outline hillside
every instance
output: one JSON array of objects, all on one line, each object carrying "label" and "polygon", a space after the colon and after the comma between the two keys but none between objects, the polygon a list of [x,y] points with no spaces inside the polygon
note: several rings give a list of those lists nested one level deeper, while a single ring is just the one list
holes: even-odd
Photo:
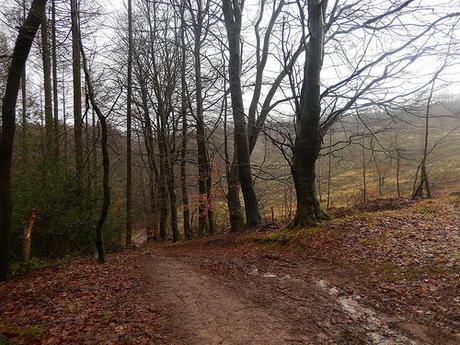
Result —
[{"label": "hillside", "polygon": [[139,249],[110,255],[107,263],[96,265],[89,259],[81,259],[62,266],[43,269],[0,285],[0,332],[11,344],[59,344],[73,342],[91,344],[105,343],[120,344],[243,344],[252,339],[251,344],[457,344],[460,312],[458,296],[460,277],[459,196],[418,202],[399,200],[372,203],[366,207],[336,210],[336,218],[317,227],[292,232],[273,226],[237,235],[222,235],[174,244],[143,245]]}]

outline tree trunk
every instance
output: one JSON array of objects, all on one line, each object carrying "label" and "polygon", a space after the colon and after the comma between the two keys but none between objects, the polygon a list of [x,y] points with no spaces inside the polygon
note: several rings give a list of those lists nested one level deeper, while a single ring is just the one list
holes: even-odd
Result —
[{"label": "tree trunk", "polygon": [[194,48],[193,53],[194,57],[195,79],[196,120],[198,160],[199,180],[199,224],[198,231],[199,235],[203,235],[206,229],[212,234],[214,231],[214,226],[212,212],[210,209],[211,186],[212,182],[211,175],[211,169],[206,142],[206,137],[203,106],[201,60],[202,56],[201,51],[202,40],[203,20],[204,13],[203,12],[201,0],[197,0],[197,13],[190,13],[193,20],[194,44]]},{"label": "tree trunk", "polygon": [[106,256],[103,238],[103,227],[107,217],[110,206],[110,167],[108,145],[108,136],[106,118],[102,113],[95,100],[95,96],[92,84],[89,70],[80,35],[78,21],[78,14],[76,14],[76,27],[78,42],[77,42],[80,49],[86,83],[91,104],[98,117],[101,128],[101,144],[103,167],[103,202],[99,219],[96,225],[96,241],[95,241],[98,257],[98,261],[102,263],[106,261]]},{"label": "tree trunk", "polygon": [[26,220],[24,224],[23,235],[23,258],[24,262],[25,262],[29,261],[30,257],[31,247],[31,243],[32,229],[35,222],[37,216],[37,212],[35,208],[34,208],[29,211]]},{"label": "tree trunk", "polygon": [[333,129],[332,126],[329,130],[329,143],[328,162],[328,166],[327,187],[327,201],[326,210],[330,210],[329,209],[331,205],[331,187],[332,167],[332,143]]},{"label": "tree trunk", "polygon": [[[22,159],[24,166],[27,164],[28,149],[27,145],[27,92],[26,64],[24,67],[21,79],[21,86],[22,92],[21,90],[22,104],[22,136],[21,140],[22,154]],[[23,16],[23,24],[25,23],[26,17],[26,2],[27,1],[23,0],[22,4]]]},{"label": "tree trunk", "polygon": [[41,40],[42,52],[44,96],[45,129],[45,153],[46,151],[45,159],[48,160],[55,155],[54,144],[54,122],[52,112],[52,100],[51,77],[51,62],[49,40],[48,23],[46,11],[41,23]]},{"label": "tree trunk", "polygon": [[182,125],[181,160],[180,170],[181,172],[181,181],[182,203],[184,237],[186,241],[191,239],[190,213],[190,208],[187,184],[186,163],[188,136],[187,104],[186,75],[186,58],[185,39],[185,35],[184,2],[180,8],[181,23],[180,36],[182,48],[181,55],[181,111]]},{"label": "tree trunk", "polygon": [[129,246],[132,242],[132,222],[131,218],[132,198],[132,145],[131,141],[132,113],[132,46],[132,1],[128,0],[128,63],[127,70],[128,68],[127,83],[127,153],[127,174],[126,197],[126,245]]},{"label": "tree trunk", "polygon": [[[196,131],[198,159],[198,173],[199,177],[198,186],[199,196],[198,231],[198,235],[201,236],[206,232],[207,224],[207,189],[206,182],[208,169],[206,165],[207,159],[207,154],[205,140],[205,133],[203,115],[202,83],[201,78],[201,58],[200,54],[201,40],[201,22],[200,24],[201,12],[199,7],[196,14],[197,18],[194,27],[194,50],[195,86],[196,112]],[[200,5],[201,1],[198,1],[198,5]]]},{"label": "tree trunk", "polygon": [[56,7],[55,0],[52,0],[52,64],[53,96],[53,115],[54,125],[53,123],[54,131],[53,143],[54,149],[54,158],[57,163],[59,156],[59,118],[58,114],[59,110],[58,88],[57,65],[57,52],[56,29]]},{"label": "tree trunk", "polygon": [[238,175],[238,170],[236,154],[232,164],[228,169],[227,178],[228,189],[227,194],[227,201],[229,212],[230,226],[232,232],[238,231],[242,228],[244,221],[243,216],[241,212],[241,208],[239,188],[240,187]]},{"label": "tree trunk", "polygon": [[[437,78],[445,66],[445,64],[441,69],[437,71],[432,81],[429,96],[427,102],[425,117],[424,140],[423,155],[422,160],[419,166],[420,174],[420,182],[413,192],[412,199],[416,200],[415,199],[423,196],[423,189],[425,189],[427,198],[430,199],[432,198],[432,194],[431,185],[429,180],[426,166],[426,162],[428,157],[429,128],[430,113],[435,83]],[[415,184],[417,181],[418,171],[417,171]]]},{"label": "tree trunk", "polygon": [[250,158],[249,144],[246,119],[242,94],[241,77],[241,55],[240,50],[241,40],[240,36],[241,30],[241,9],[238,3],[227,0],[223,0],[223,10],[228,39],[229,53],[229,63],[228,68],[231,100],[235,130],[234,131],[234,137],[238,166],[238,174],[245,204],[246,222],[247,226],[252,227],[257,226],[261,224],[261,218],[259,210],[258,200],[253,186]]},{"label": "tree trunk", "polygon": [[24,23],[21,27],[16,41],[8,73],[6,88],[2,103],[2,124],[0,140],[0,245],[0,280],[6,280],[9,269],[9,239],[12,222],[11,172],[11,164],[15,130],[16,112],[16,106],[21,80],[27,59],[35,36],[45,12],[46,0],[33,0],[31,6],[29,13]]},{"label": "tree trunk", "polygon": [[396,133],[395,135],[395,141],[396,161],[396,181],[397,197],[399,198],[401,197],[400,180],[400,161],[401,157],[399,148],[398,143],[398,137]]},{"label": "tree trunk", "polygon": [[365,147],[365,143],[364,138],[363,136],[362,149],[362,173],[363,193],[363,203],[367,203],[367,179],[366,164]]},{"label": "tree trunk", "polygon": [[169,162],[168,180],[169,198],[170,202],[171,222],[171,226],[173,238],[173,242],[177,242],[179,239],[178,225],[177,216],[177,200],[175,188],[174,165],[172,161]]},{"label": "tree trunk", "polygon": [[317,193],[319,197],[319,201],[321,205],[323,202],[322,191],[321,178],[322,180],[321,169],[321,163],[320,159],[318,159],[317,166],[316,181],[317,179]]},{"label": "tree trunk", "polygon": [[[98,152],[97,147],[94,147],[93,154],[92,153],[93,163],[93,172],[94,190],[97,190],[98,172],[97,162],[98,160]],[[92,128],[92,133],[91,138],[94,144],[97,140],[98,135],[97,132],[97,127],[98,125],[96,119],[96,115],[94,109],[92,109],[92,122],[91,120]]]},{"label": "tree trunk", "polygon": [[158,202],[155,193],[155,185],[159,190],[161,187],[161,182],[157,165],[155,155],[153,136],[153,131],[149,113],[148,98],[145,82],[140,76],[139,78],[139,82],[141,94],[144,117],[145,137],[145,143],[149,165],[149,184],[151,204],[151,224],[153,234],[153,238],[148,238],[148,240],[154,239],[158,231],[158,217],[157,213],[158,207]]},{"label": "tree trunk", "polygon": [[67,139],[67,125],[66,104],[66,97],[65,82],[64,71],[62,69],[62,97],[63,117],[63,127],[64,155],[64,167],[67,174],[67,144],[68,146]]},{"label": "tree trunk", "polygon": [[308,4],[308,27],[310,32],[308,47],[306,51],[306,60],[300,105],[296,113],[296,133],[291,170],[296,191],[297,207],[295,217],[289,226],[293,227],[300,227],[309,226],[326,217],[320,206],[315,189],[315,167],[321,147],[320,118],[321,113],[320,98],[320,75],[323,61],[324,31],[325,11],[328,1],[310,0]]},{"label": "tree trunk", "polygon": [[191,239],[190,214],[190,208],[189,201],[187,184],[186,165],[187,137],[187,119],[186,110],[182,110],[182,137],[181,160],[181,180],[182,202],[183,218],[184,236],[187,241]]},{"label": "tree trunk", "polygon": [[27,163],[28,150],[27,139],[27,99],[26,74],[26,70],[24,67],[24,71],[21,78],[21,86],[22,90],[21,94],[22,100],[22,134],[21,142],[22,150],[22,156],[23,164],[26,165]]},{"label": "tree trunk", "polygon": [[81,66],[78,31],[78,17],[77,0],[71,0],[71,13],[72,35],[72,61],[73,83],[73,102],[74,124],[74,137],[75,155],[76,173],[78,185],[78,196],[80,219],[86,219],[86,212],[87,208],[86,197],[86,193],[84,183],[84,173],[83,171],[84,165],[82,135],[82,123],[81,84]]},{"label": "tree trunk", "polygon": [[164,125],[165,119],[163,119],[164,116],[163,111],[163,107],[159,105],[159,108],[157,114],[157,125],[159,133],[158,137],[159,155],[159,162],[160,166],[159,173],[159,183],[160,205],[160,222],[159,227],[160,237],[163,242],[167,237],[166,228],[168,213],[168,178],[167,174],[169,173],[168,167],[167,156],[167,147],[165,130]]},{"label": "tree trunk", "polygon": [[232,164],[229,159],[228,146],[227,123],[228,109],[227,98],[226,81],[224,80],[224,128],[224,148],[226,172],[227,184],[228,191],[226,196],[229,213],[230,228],[233,233],[240,230],[243,224],[243,217],[241,213],[241,209],[239,191],[239,182],[237,173],[236,156],[234,152]]},{"label": "tree trunk", "polygon": [[294,227],[301,227],[314,225],[318,221],[325,218],[325,214],[321,208],[317,196],[315,185],[316,176],[315,175],[315,168],[321,146],[321,140],[317,130],[318,129],[306,127],[301,140],[297,136],[294,151],[294,159],[291,171],[293,177],[296,194],[297,206],[296,213],[294,219],[289,226]]}]

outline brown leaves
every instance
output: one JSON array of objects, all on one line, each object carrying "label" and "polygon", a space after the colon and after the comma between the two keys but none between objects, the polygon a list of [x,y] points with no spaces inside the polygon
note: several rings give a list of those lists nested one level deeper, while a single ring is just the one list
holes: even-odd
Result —
[{"label": "brown leaves", "polygon": [[[0,332],[17,343],[63,344],[68,342],[91,344],[151,344],[151,338],[155,333],[155,317],[148,309],[150,299],[145,296],[151,288],[148,277],[141,267],[146,257],[136,252],[129,252],[111,255],[107,264],[98,264],[89,259],[81,259],[61,269],[55,268],[38,271],[24,277],[16,278],[0,286],[0,324],[5,325]],[[35,337],[29,336],[30,328],[38,330]]]}]

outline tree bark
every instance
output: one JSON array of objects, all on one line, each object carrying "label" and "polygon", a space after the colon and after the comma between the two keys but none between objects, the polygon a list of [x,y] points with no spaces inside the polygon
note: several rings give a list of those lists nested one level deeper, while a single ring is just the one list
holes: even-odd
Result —
[{"label": "tree bark", "polygon": [[328,166],[327,187],[327,199],[326,210],[330,210],[329,209],[331,205],[331,187],[332,167],[332,147],[333,127],[329,128],[329,143],[328,162]]},{"label": "tree bark", "polygon": [[168,167],[167,156],[167,148],[165,128],[164,127],[165,123],[163,106],[160,105],[162,101],[159,101],[159,106],[157,114],[157,125],[159,133],[158,137],[159,155],[159,162],[160,166],[159,173],[159,183],[160,205],[160,222],[159,227],[160,237],[162,241],[166,240],[167,236],[166,232],[166,228],[168,213],[168,178],[167,174],[169,173]]},{"label": "tree bark", "polygon": [[243,227],[244,221],[243,216],[241,212],[241,208],[239,188],[240,187],[238,175],[238,170],[236,154],[235,152],[233,162],[228,164],[231,164],[228,169],[227,176],[227,182],[228,186],[227,195],[227,202],[229,210],[229,215],[231,231],[234,232],[239,231]]},{"label": "tree bark", "polygon": [[66,97],[65,82],[64,71],[62,71],[62,80],[61,78],[62,86],[62,98],[63,118],[63,129],[64,153],[63,151],[64,157],[64,168],[67,174],[67,144],[68,146],[67,139],[67,125],[66,104]]},{"label": "tree bark", "polygon": [[[432,193],[431,186],[428,175],[426,166],[426,162],[428,157],[428,153],[429,131],[431,103],[433,96],[434,88],[436,80],[441,72],[445,66],[445,63],[442,68],[436,72],[434,77],[431,83],[431,87],[427,103],[425,115],[424,137],[423,150],[423,155],[422,160],[419,166],[420,174],[420,182],[413,192],[412,199],[414,200],[423,196],[423,189],[425,189],[427,198],[430,199],[432,198]],[[417,182],[418,170],[416,176],[416,180]]]},{"label": "tree bark", "polygon": [[152,125],[149,113],[148,98],[145,80],[141,77],[142,71],[139,61],[137,61],[139,70],[139,83],[140,87],[143,111],[144,118],[145,138],[145,143],[149,165],[149,176],[150,174],[149,184],[151,204],[151,222],[150,226],[152,227],[153,237],[147,239],[150,240],[154,239],[158,231],[158,214],[157,216],[158,202],[155,193],[155,186],[161,189],[161,183],[158,169],[155,156],[155,151]]},{"label": "tree bark", "polygon": [[80,218],[85,219],[87,207],[86,198],[86,193],[84,183],[84,163],[83,154],[82,131],[82,123],[81,84],[81,64],[78,31],[78,17],[77,0],[71,0],[71,14],[72,36],[72,61],[73,83],[73,102],[74,124],[74,136],[75,156],[76,172],[78,187],[78,195]]},{"label": "tree bark", "polygon": [[315,167],[321,147],[322,135],[320,131],[320,117],[321,113],[320,96],[320,76],[323,59],[325,10],[328,1],[310,0],[308,4],[308,27],[310,35],[306,55],[306,59],[300,104],[296,114],[296,133],[291,170],[296,191],[297,207],[295,217],[289,226],[294,227],[301,227],[313,225],[319,220],[325,218],[325,214],[322,210],[318,201],[315,188]]},{"label": "tree bark", "polygon": [[177,214],[177,198],[175,188],[174,165],[172,159],[169,163],[169,167],[167,179],[168,179],[168,185],[170,205],[171,219],[171,225],[173,240],[173,242],[177,242],[179,239],[178,225]]},{"label": "tree bark", "polygon": [[229,214],[230,228],[233,233],[240,230],[243,224],[243,217],[241,213],[241,208],[239,192],[239,183],[237,171],[236,159],[236,152],[234,152],[232,163],[229,159],[228,144],[227,125],[228,111],[226,81],[224,81],[224,100],[223,98],[224,106],[224,148],[226,172],[227,184],[227,195],[226,195]]},{"label": "tree bark", "polygon": [[186,76],[186,60],[185,37],[185,20],[184,15],[185,5],[183,0],[180,9],[181,22],[180,35],[182,48],[181,53],[181,111],[182,125],[181,160],[180,171],[181,169],[181,180],[182,202],[184,236],[185,240],[191,240],[190,212],[190,208],[187,184],[186,163],[188,136],[187,103]]},{"label": "tree bark", "polygon": [[396,161],[396,181],[397,197],[399,198],[401,197],[400,180],[400,167],[401,159],[400,150],[398,144],[398,137],[396,133],[395,135],[395,141]]},{"label": "tree bark", "polygon": [[48,160],[55,155],[54,142],[54,123],[52,111],[52,100],[51,77],[51,62],[49,41],[48,20],[47,20],[46,11],[41,24],[41,41],[43,70],[44,100],[45,126],[45,150],[46,154],[45,159]]},{"label": "tree bark", "polygon": [[33,226],[35,222],[37,216],[37,212],[35,208],[34,208],[29,211],[26,220],[24,224],[23,235],[23,258],[24,262],[25,262],[29,261],[30,257],[31,247],[31,239]]},{"label": "tree bark", "polygon": [[[22,92],[21,90],[22,104],[22,136],[21,140],[22,152],[22,160],[24,165],[28,164],[27,163],[28,150],[27,135],[27,91],[26,64],[24,67],[21,79],[21,86]],[[26,17],[26,2],[27,1],[23,0],[22,4],[23,16],[23,24],[25,23]]]},{"label": "tree bark", "polygon": [[77,42],[80,49],[83,64],[83,68],[85,75],[85,79],[91,104],[98,117],[101,128],[101,144],[103,172],[103,202],[100,215],[96,227],[96,239],[95,243],[98,256],[98,261],[102,263],[106,261],[106,256],[103,238],[103,227],[107,217],[110,206],[110,166],[108,146],[108,136],[106,118],[102,113],[96,102],[90,74],[84,50],[81,39],[78,22],[78,15],[76,12],[76,26],[78,42]]},{"label": "tree bark", "polygon": [[2,103],[2,125],[0,139],[0,280],[6,280],[9,269],[9,237],[12,224],[11,170],[11,163],[15,131],[16,111],[16,107],[21,79],[32,44],[40,24],[45,12],[46,0],[33,0],[31,6],[29,13],[23,24],[19,30],[19,34],[16,41],[8,73],[6,88]]},{"label": "tree bark", "polygon": [[207,199],[207,175],[209,171],[208,164],[207,150],[205,140],[205,134],[203,114],[202,84],[201,79],[201,66],[200,45],[201,37],[200,30],[195,29],[195,45],[194,52],[195,74],[196,118],[196,131],[198,158],[199,184],[198,182],[199,190],[199,207],[198,230],[198,235],[201,236],[205,233],[207,226],[207,208],[208,204]]},{"label": "tree bark", "polygon": [[127,89],[127,161],[127,174],[126,197],[126,245],[129,246],[132,242],[132,222],[131,218],[132,198],[132,137],[131,129],[132,125],[132,0],[128,0],[128,44]]},{"label": "tree bark", "polygon": [[223,10],[228,40],[229,52],[229,63],[228,68],[231,100],[235,130],[234,131],[235,148],[236,148],[238,167],[238,174],[245,204],[246,222],[247,226],[252,227],[257,226],[261,224],[261,219],[257,197],[254,188],[251,169],[249,144],[247,126],[242,95],[241,76],[241,56],[240,49],[241,41],[240,37],[241,31],[241,8],[237,1],[223,0]]},{"label": "tree bark", "polygon": [[367,203],[367,179],[366,164],[365,145],[364,137],[363,136],[362,145],[362,173],[363,193],[363,203]]},{"label": "tree bark", "polygon": [[59,156],[59,109],[58,88],[57,65],[57,52],[56,29],[56,7],[55,0],[52,0],[52,28],[52,48],[51,52],[52,58],[52,74],[53,88],[52,86],[53,94],[53,116],[54,124],[53,122],[54,135],[53,139],[54,151],[54,158],[57,163]]}]

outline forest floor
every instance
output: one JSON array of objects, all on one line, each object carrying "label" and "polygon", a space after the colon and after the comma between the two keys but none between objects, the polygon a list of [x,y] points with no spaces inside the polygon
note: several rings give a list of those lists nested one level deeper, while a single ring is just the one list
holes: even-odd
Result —
[{"label": "forest floor", "polygon": [[333,210],[334,219],[317,227],[291,231],[272,226],[236,235],[224,234],[176,244],[148,244],[134,250],[111,254],[106,264],[96,264],[88,258],[81,259],[62,267],[49,267],[0,284],[0,339],[0,343],[41,344],[358,344],[458,344],[460,324],[460,197],[453,196],[438,200],[415,202],[396,200],[373,202],[350,209]]}]

